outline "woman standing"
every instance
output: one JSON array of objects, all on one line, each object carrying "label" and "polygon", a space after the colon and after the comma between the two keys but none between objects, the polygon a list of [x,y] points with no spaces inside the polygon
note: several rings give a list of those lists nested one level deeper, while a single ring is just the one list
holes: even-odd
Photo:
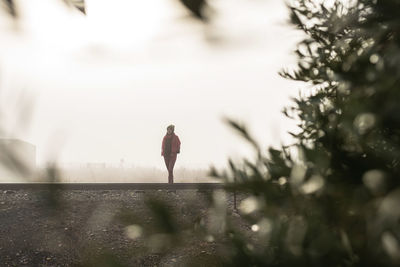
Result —
[{"label": "woman standing", "polygon": [[162,150],[161,154],[164,158],[165,163],[168,171],[168,183],[172,184],[173,182],[173,169],[176,161],[177,155],[180,151],[180,147],[181,143],[177,135],[175,135],[174,130],[175,126],[170,124],[167,128],[167,132],[162,141]]}]

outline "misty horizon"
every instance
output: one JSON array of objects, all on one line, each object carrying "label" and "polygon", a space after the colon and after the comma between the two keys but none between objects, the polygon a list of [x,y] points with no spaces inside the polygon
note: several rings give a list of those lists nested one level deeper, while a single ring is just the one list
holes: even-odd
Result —
[{"label": "misty horizon", "polygon": [[[173,123],[182,142],[182,147],[175,168],[204,169],[214,166],[221,168],[227,165],[228,158],[238,159],[251,155],[251,148],[224,123],[224,118],[231,118],[245,124],[263,148],[289,143],[292,137],[287,132],[295,130],[295,122],[285,118],[281,111],[292,102],[290,98],[298,94],[299,85],[277,75],[280,70],[291,66],[294,61],[293,50],[299,37],[298,33],[287,24],[287,7],[279,0],[251,3],[240,1],[234,4],[224,1],[218,2],[213,8],[223,11],[217,15],[210,25],[200,25],[189,20],[182,22],[183,11],[172,2],[139,3],[120,0],[112,7],[101,1],[85,1],[86,15],[76,10],[71,10],[56,1],[46,1],[24,5],[17,32],[4,31],[8,38],[1,44],[3,63],[1,85],[3,125],[2,137],[20,139],[35,145],[37,149],[36,162],[40,168],[54,162],[59,164],[92,162],[119,163],[122,158],[127,163],[150,168],[165,168],[160,152],[166,126]],[[148,17],[141,15],[146,10],[154,10]]]}]

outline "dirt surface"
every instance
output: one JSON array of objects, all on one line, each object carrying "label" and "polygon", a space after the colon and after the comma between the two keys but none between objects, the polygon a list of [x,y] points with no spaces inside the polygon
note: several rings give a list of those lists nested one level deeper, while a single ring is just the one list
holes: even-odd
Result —
[{"label": "dirt surface", "polygon": [[[212,237],[206,239],[191,235],[185,236],[182,229],[203,223],[208,214],[210,206],[207,198],[212,192],[192,190],[167,191],[163,190],[151,191],[123,190],[89,191],[69,190],[49,191],[3,190],[0,194],[0,266],[188,266],[189,261],[198,258],[198,266],[218,266],[218,260],[214,255],[218,246]],[[167,205],[173,214],[171,220],[176,222],[184,228],[180,229],[166,229],[169,231],[181,231],[180,240],[173,240],[167,235],[162,232],[154,234],[157,230],[156,224],[160,221],[155,214],[150,212],[147,204],[149,199],[156,199]],[[233,210],[233,196],[226,196],[228,210]],[[164,230],[169,225],[160,225]],[[145,227],[138,228],[134,225],[140,225]]]}]

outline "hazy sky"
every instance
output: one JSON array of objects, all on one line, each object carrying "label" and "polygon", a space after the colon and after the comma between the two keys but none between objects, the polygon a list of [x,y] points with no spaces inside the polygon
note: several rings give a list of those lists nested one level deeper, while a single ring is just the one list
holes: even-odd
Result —
[{"label": "hazy sky", "polygon": [[277,146],[288,140],[287,131],[293,129],[293,123],[281,115],[282,108],[290,104],[289,95],[295,96],[302,85],[280,78],[277,71],[291,65],[295,59],[292,52],[300,36],[287,23],[287,10],[282,0],[233,1],[225,0],[212,1],[215,14],[214,20],[208,27],[185,17],[185,11],[172,0],[151,0],[143,1],[121,0],[87,0],[87,17],[52,0],[22,0],[21,5],[21,21],[16,25],[10,25],[5,15],[0,13],[1,40],[0,83],[1,122],[3,126],[3,136],[22,139],[37,146],[37,157],[39,164],[53,159],[62,162],[102,162],[117,163],[123,158],[128,165],[164,168],[160,153],[161,140],[168,124],[174,124],[182,143],[181,153],[178,158],[177,167],[198,168],[212,165],[223,166],[229,156],[236,158],[250,153],[242,141],[220,119],[227,116],[246,123],[263,146],[272,145]]}]

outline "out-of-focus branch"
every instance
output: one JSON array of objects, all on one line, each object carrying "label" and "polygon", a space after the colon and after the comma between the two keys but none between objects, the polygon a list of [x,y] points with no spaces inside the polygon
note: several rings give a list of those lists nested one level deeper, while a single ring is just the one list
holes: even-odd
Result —
[{"label": "out-of-focus branch", "polygon": [[11,16],[16,18],[18,14],[16,8],[15,4],[13,0],[2,0],[0,5],[4,7],[5,9]]},{"label": "out-of-focus branch", "polygon": [[204,22],[208,22],[208,18],[205,11],[207,7],[207,1],[205,0],[179,0],[180,3],[183,4],[184,7],[189,10],[194,17]]}]

